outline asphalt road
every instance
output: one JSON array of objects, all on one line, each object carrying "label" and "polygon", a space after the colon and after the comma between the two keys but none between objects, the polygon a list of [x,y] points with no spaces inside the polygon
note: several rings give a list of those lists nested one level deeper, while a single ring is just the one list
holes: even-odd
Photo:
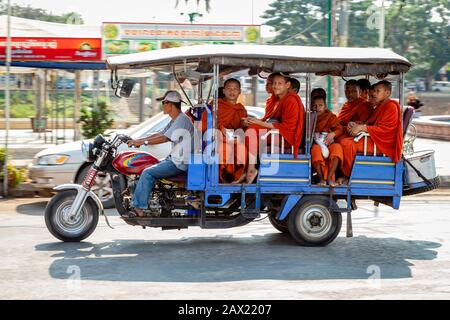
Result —
[{"label": "asphalt road", "polygon": [[298,247],[289,236],[279,233],[265,220],[229,230],[203,230],[199,228],[165,231],[127,226],[117,217],[114,210],[108,210],[115,230],[109,229],[101,217],[97,230],[84,243],[61,243],[49,234],[44,224],[43,213],[46,201],[41,198],[0,200],[0,299],[450,299],[450,194],[437,191],[424,196],[405,198],[399,211],[381,205],[377,212],[370,202],[359,202],[359,209],[353,213],[354,238],[345,238],[345,218],[340,236],[329,246],[321,248]]}]

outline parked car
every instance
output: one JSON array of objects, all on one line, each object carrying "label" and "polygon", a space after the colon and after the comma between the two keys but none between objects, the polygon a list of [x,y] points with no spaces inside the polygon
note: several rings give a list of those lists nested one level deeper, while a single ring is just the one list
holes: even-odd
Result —
[{"label": "parked car", "polygon": [[[61,90],[62,89],[68,89],[73,90],[75,87],[75,81],[74,79],[70,79],[60,78],[56,83],[56,88]],[[88,86],[89,85],[85,82],[81,82],[80,85],[81,89],[86,89]]]},{"label": "parked car", "polygon": [[433,85],[432,86],[432,91],[439,92],[450,92],[450,82],[448,81],[435,81]]},{"label": "parked car", "polygon": [[[81,146],[81,141],[76,141],[50,147],[36,154],[32,164],[29,168],[29,176],[35,187],[44,190],[51,190],[56,186],[65,183],[80,183],[84,178],[88,170],[90,165],[86,160],[82,153]],[[128,135],[135,139],[139,139],[161,130],[168,124],[170,120],[169,116],[160,113],[138,125],[119,132]],[[97,177],[93,190],[99,197],[105,207],[109,208],[114,206],[111,181],[109,175],[101,174]],[[142,146],[141,150],[150,152],[159,159],[165,158],[170,152],[171,147],[170,143],[156,145]],[[264,114],[264,109],[259,107],[246,107],[250,117],[262,118]],[[119,147],[118,151],[123,151],[129,149],[125,144]]]}]

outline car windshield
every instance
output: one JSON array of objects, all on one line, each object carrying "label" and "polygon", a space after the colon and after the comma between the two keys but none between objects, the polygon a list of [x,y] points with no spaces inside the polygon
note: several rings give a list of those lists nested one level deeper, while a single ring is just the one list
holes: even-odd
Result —
[{"label": "car windshield", "polygon": [[153,132],[155,132],[163,128],[165,123],[166,124],[167,124],[168,116],[165,115],[161,112],[147,120],[141,123],[126,130],[126,133],[134,139],[142,137],[146,135],[146,133]]}]

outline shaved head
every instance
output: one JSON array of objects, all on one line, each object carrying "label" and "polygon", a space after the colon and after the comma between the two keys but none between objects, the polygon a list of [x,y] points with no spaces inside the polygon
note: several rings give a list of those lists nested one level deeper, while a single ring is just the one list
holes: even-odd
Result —
[{"label": "shaved head", "polygon": [[361,86],[359,84],[356,80],[352,79],[347,81],[346,80],[345,86],[349,86],[353,85],[359,87]]},{"label": "shaved head", "polygon": [[373,86],[376,87],[380,85],[384,87],[384,88],[390,92],[392,92],[392,85],[389,81],[385,80],[383,80],[378,82]]},{"label": "shaved head", "polygon": [[298,94],[298,93],[300,89],[300,83],[297,79],[293,78],[289,78],[289,82],[291,83],[291,87],[292,91]]},{"label": "shaved head", "polygon": [[316,88],[311,91],[311,100],[313,100],[317,97],[322,97],[326,102],[326,91],[322,88]]},{"label": "shaved head", "polygon": [[366,79],[362,78],[364,79],[361,79],[357,80],[358,86],[359,86],[361,90],[365,91],[370,89],[371,85],[370,81]]}]

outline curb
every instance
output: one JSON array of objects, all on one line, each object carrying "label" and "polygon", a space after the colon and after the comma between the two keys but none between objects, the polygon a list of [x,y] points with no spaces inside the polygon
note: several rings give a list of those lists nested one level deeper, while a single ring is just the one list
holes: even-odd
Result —
[{"label": "curb", "polygon": [[450,176],[440,176],[441,183],[440,184],[440,188],[449,188],[450,186]]},{"label": "curb", "polygon": [[[20,198],[41,197],[46,197],[51,196],[51,193],[48,191],[38,189],[31,184],[29,183],[23,183],[18,186],[18,187],[11,189],[8,190],[8,196],[5,198]],[[1,185],[0,190],[0,194],[3,195],[3,188]]]}]

